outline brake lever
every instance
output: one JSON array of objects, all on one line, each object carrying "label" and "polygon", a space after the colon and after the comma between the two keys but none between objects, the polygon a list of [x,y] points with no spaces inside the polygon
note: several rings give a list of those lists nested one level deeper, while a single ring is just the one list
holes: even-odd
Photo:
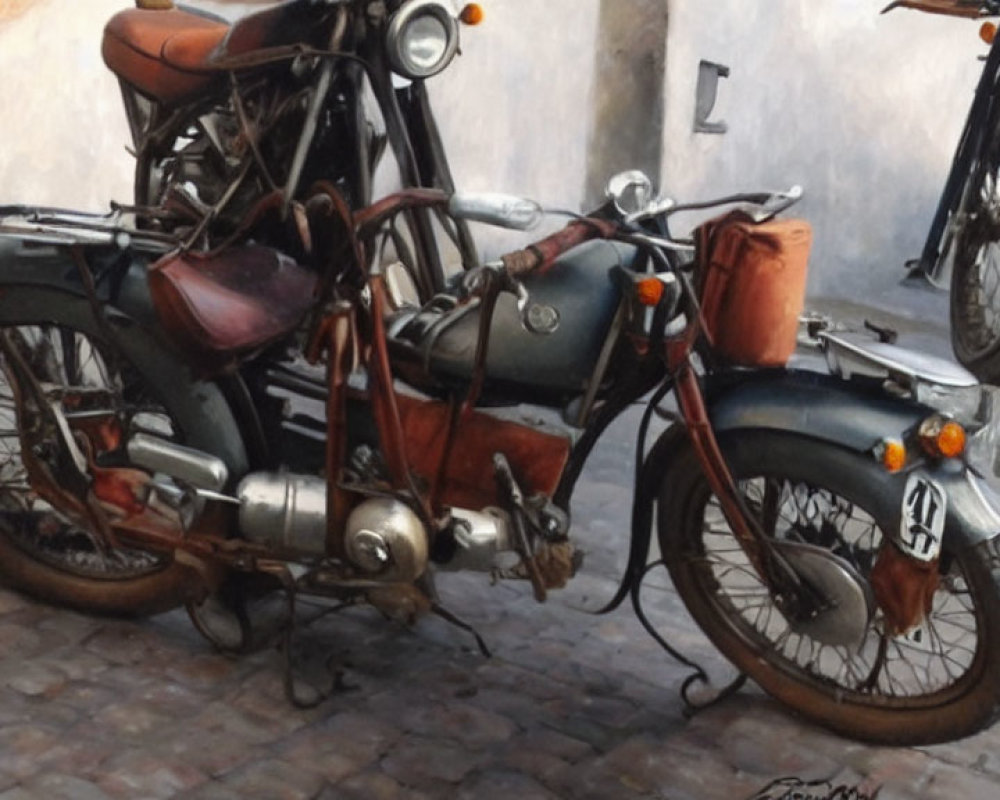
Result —
[{"label": "brake lever", "polygon": [[747,212],[754,222],[760,223],[770,219],[798,202],[803,197],[803,188],[799,185],[794,185],[786,192],[772,194],[761,206],[755,210]]}]

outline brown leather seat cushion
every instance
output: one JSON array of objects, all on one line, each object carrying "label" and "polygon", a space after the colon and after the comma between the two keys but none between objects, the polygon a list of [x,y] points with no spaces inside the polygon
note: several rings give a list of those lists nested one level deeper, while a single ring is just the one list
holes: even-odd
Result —
[{"label": "brown leather seat cushion", "polygon": [[313,305],[316,276],[276,251],[260,246],[252,245],[232,249],[208,258],[195,254],[169,254],[150,267],[149,282],[153,303],[167,332],[178,345],[216,363],[261,346],[292,331]]},{"label": "brown leather seat cushion", "polygon": [[209,64],[211,56],[230,30],[228,24],[178,9],[162,10],[127,9],[113,16],[105,27],[102,48],[103,60],[113,72],[147,96],[167,104],[178,101],[202,88],[216,76]]}]

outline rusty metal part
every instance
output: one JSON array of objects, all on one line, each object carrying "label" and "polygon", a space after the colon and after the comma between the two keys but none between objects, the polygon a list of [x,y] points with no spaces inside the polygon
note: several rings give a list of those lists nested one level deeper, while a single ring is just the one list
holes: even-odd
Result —
[{"label": "rusty metal part", "polygon": [[342,488],[347,456],[347,404],[348,378],[354,366],[358,350],[354,308],[349,302],[336,303],[327,319],[328,361],[327,438],[326,447],[326,476],[329,486],[327,497],[326,550],[331,554],[343,554],[343,534],[351,499],[350,493]]},{"label": "rusty metal part", "polygon": [[449,197],[446,193],[435,189],[417,188],[419,189],[406,189],[388,196],[364,209],[357,211],[354,215],[354,222],[360,239],[364,239],[374,234],[382,224],[398,213],[410,209],[446,207]]},{"label": "rusty metal part", "polygon": [[404,432],[394,389],[385,331],[384,316],[386,293],[384,276],[376,273],[369,281],[372,299],[371,306],[371,342],[369,371],[372,384],[370,400],[374,419],[380,434],[382,453],[394,486],[398,489],[408,488],[419,507],[427,523],[434,517],[425,493],[420,491],[414,482],[407,457]]},{"label": "rusty metal part", "polygon": [[505,456],[501,453],[496,453],[493,459],[496,481],[504,497],[511,519],[517,551],[521,557],[524,572],[531,582],[535,598],[539,602],[545,602],[547,598],[546,582],[536,561],[534,547],[528,532],[528,517],[525,507],[523,494],[518,486]]},{"label": "rusty metal part", "polygon": [[573,221],[562,229],[539,241],[521,250],[506,254],[501,259],[508,274],[515,278],[535,272],[545,273],[559,256],[575,246],[595,238],[612,238],[618,229],[614,223],[594,218],[582,218]]},{"label": "rusty metal part", "polygon": [[899,7],[922,11],[934,14],[960,17],[973,19],[990,15],[984,8],[984,4],[978,0],[896,0],[884,8],[881,13],[885,13]]},{"label": "rusty metal part", "polygon": [[[64,419],[59,416],[13,339],[14,331],[0,329],[0,354],[3,358],[0,368],[5,374],[13,395],[21,451],[20,458],[33,491],[52,506],[92,531],[97,538],[98,545],[107,548],[118,543],[91,489],[91,479],[87,472],[86,460]],[[38,448],[55,445],[52,466],[36,454]]]},{"label": "rusty metal part", "polygon": [[230,71],[229,75],[231,90],[231,98],[242,133],[253,155],[257,166],[268,185],[271,192],[279,189],[259,149],[258,132],[253,130],[246,112],[236,74]]},{"label": "rusty metal part", "polygon": [[685,362],[674,374],[678,404],[694,449],[712,491],[718,499],[726,520],[758,576],[781,603],[782,609],[794,616],[801,614],[808,615],[823,608],[826,600],[805,581],[776,548],[770,546],[768,538],[750,511],[738,489],[719,446],[709,419],[697,378],[690,364]]},{"label": "rusty metal part", "polygon": [[366,600],[381,613],[390,619],[409,625],[415,624],[419,618],[433,611],[433,604],[430,598],[414,584],[392,584],[371,589],[365,593]]},{"label": "rusty metal part", "polygon": [[577,553],[572,543],[568,541],[548,543],[542,545],[535,555],[539,571],[545,581],[547,588],[555,589],[564,587],[575,574],[577,566]]}]

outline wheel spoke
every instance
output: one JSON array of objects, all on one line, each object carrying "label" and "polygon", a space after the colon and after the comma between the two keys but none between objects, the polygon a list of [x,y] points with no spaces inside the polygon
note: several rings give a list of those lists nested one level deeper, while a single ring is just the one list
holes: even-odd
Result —
[{"label": "wheel spoke", "polygon": [[[928,618],[914,638],[883,637],[879,615],[857,647],[850,647],[816,638],[808,624],[798,624],[782,612],[726,524],[714,497],[703,509],[702,554],[695,561],[717,608],[755,649],[770,654],[770,658],[811,675],[813,679],[840,692],[884,696],[887,700],[900,701],[928,696],[947,689],[967,675],[977,651],[978,622],[962,576],[942,580]],[[776,541],[788,541],[824,548],[849,564],[859,575],[866,576],[875,564],[883,536],[875,520],[861,508],[831,491],[771,476],[741,481],[739,485],[749,507],[760,516],[763,529]],[[994,290],[1000,293],[1000,280]]]},{"label": "wheel spoke", "polygon": [[[18,411],[6,374],[0,371],[0,533],[33,558],[63,571],[94,579],[107,580],[138,577],[160,570],[166,562],[161,556],[126,548],[109,550],[89,532],[80,528],[47,503],[38,499],[29,483],[22,463]],[[139,390],[142,384],[134,378],[123,378],[122,366],[104,356],[99,346],[87,335],[66,327],[50,325],[21,325],[10,329],[26,361],[46,393],[59,400],[68,397],[107,397],[126,419],[139,413],[161,417],[170,428],[169,416]],[[130,395],[135,401],[126,408],[121,388],[128,383],[133,387]]]}]

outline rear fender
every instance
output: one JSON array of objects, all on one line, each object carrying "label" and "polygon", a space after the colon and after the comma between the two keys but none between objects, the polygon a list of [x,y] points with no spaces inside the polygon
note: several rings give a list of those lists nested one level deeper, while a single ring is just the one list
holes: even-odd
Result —
[{"label": "rear fender", "polygon": [[[128,320],[139,324],[151,331],[157,331],[156,316],[149,293],[146,276],[149,260],[129,251],[107,246],[86,246],[82,249],[95,277],[95,290],[99,301],[113,305],[108,312],[125,325]],[[31,286],[51,288],[83,298],[88,297],[76,262],[68,247],[27,243],[14,236],[0,236],[0,293],[4,286]]]},{"label": "rear fender", "polygon": [[[128,358],[159,376],[170,375],[171,379],[162,381],[161,392],[171,396],[176,407],[185,409],[185,428],[191,445],[215,453],[226,461],[235,480],[248,469],[248,449],[255,455],[254,410],[231,400],[238,395],[238,377],[221,380],[203,380],[194,375],[187,362],[162,335],[149,294],[146,278],[147,260],[117,248],[87,246],[85,253],[93,274],[99,277],[95,289],[106,318],[113,328],[122,333],[121,346]],[[0,314],[0,321],[14,322],[44,319],[55,292],[64,297],[66,305],[58,319],[79,319],[73,323],[83,329],[94,327],[88,299],[77,265],[68,248],[45,245],[27,245],[14,237],[0,236],[0,309],[9,293],[12,302]]]}]

